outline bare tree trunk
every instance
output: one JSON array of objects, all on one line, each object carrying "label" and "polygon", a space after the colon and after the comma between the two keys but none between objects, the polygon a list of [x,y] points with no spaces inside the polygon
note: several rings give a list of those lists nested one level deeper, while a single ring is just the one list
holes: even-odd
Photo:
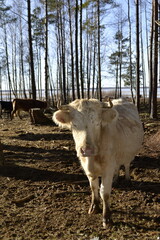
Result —
[{"label": "bare tree trunk", "polygon": [[[86,49],[87,50],[86,57],[86,64],[87,64],[86,68],[87,82],[87,97],[89,100],[90,96],[90,83],[89,68],[89,61],[90,63],[89,58],[89,26],[87,29],[87,40],[86,38],[87,43],[85,44],[87,44]],[[86,13],[86,20],[88,23],[88,10]]]},{"label": "bare tree trunk", "polygon": [[71,82],[72,88],[72,98],[74,101],[75,97],[75,91],[74,76],[74,61],[73,46],[72,31],[72,26],[71,13],[71,9],[70,0],[68,0],[68,6],[69,20],[69,24],[70,40],[71,56],[71,74],[72,78]]},{"label": "bare tree trunk", "polygon": [[[119,61],[119,96],[117,96],[121,98],[122,96],[122,91],[121,87],[122,83],[122,50],[123,52],[122,47],[122,37],[119,41],[120,45],[119,46],[119,54],[120,52]],[[123,36],[122,31],[122,21],[120,22],[121,26],[120,24],[121,28],[121,33]]]},{"label": "bare tree trunk", "polygon": [[82,17],[83,19],[82,12],[82,0],[80,0],[80,74],[81,90],[81,95],[83,99],[84,97],[84,88],[83,73],[83,53],[82,38]]},{"label": "bare tree trunk", "polygon": [[117,60],[116,73],[116,80],[115,93],[115,99],[119,98],[118,97],[118,77],[119,73],[118,75],[119,69],[118,62]]},{"label": "bare tree trunk", "polygon": [[98,17],[97,15],[98,27],[97,25],[98,29],[98,79],[99,77],[98,81],[98,85],[99,89],[98,88],[99,92],[99,99],[101,102],[102,98],[101,83],[101,57],[100,48],[101,50],[100,45],[101,45],[100,38],[100,2],[101,1],[97,0],[97,13]]},{"label": "bare tree trunk", "polygon": [[95,40],[94,38],[94,43],[93,58],[93,71],[92,86],[92,98],[96,97],[93,95],[95,95],[94,91],[95,93],[95,80],[96,66],[95,67],[96,61],[96,39],[94,35]]},{"label": "bare tree trunk", "polygon": [[154,19],[152,18],[154,18],[153,9],[153,0],[152,2],[152,12],[151,23],[150,38],[150,45],[149,60],[149,75],[150,79],[149,84],[149,112],[151,112],[151,102],[153,91],[152,92],[153,86],[152,82],[153,80],[153,62],[152,64],[153,58],[153,23]]},{"label": "bare tree trunk", "polygon": [[[159,43],[160,43],[160,3],[159,1],[158,10],[159,13],[158,16],[159,21],[158,19],[159,22],[158,27],[158,31],[159,41],[158,39]],[[160,44],[159,45],[159,69],[160,67]],[[158,82],[160,88],[160,70],[159,72],[159,76],[158,77],[159,81]]]},{"label": "bare tree trunk", "polygon": [[[160,2],[159,1],[158,10],[159,13],[158,17],[159,21],[158,28],[158,32],[159,40],[158,40],[160,44]],[[160,67],[160,45],[159,46],[159,69]],[[159,88],[160,86],[160,70],[159,73],[159,77],[158,75],[159,83]]]},{"label": "bare tree trunk", "polygon": [[21,16],[19,19],[20,21],[20,66],[21,72],[22,84],[23,94],[26,99],[27,97],[25,85],[24,70],[24,59],[23,61],[24,53],[23,38],[22,22]]},{"label": "bare tree trunk", "polygon": [[2,97],[2,75],[1,70],[2,72],[2,67],[0,65],[0,100],[2,101],[3,100]]},{"label": "bare tree trunk", "polygon": [[58,47],[57,51],[58,55],[57,53],[58,60],[57,58],[58,63],[59,77],[59,79],[60,95],[61,101],[62,103],[66,103],[66,69],[65,64],[66,66],[65,59],[65,26],[62,11],[62,6],[59,6],[57,9],[57,33],[58,31],[57,38],[57,43]]},{"label": "bare tree trunk", "polygon": [[36,89],[35,78],[34,65],[33,54],[32,39],[32,35],[31,31],[32,27],[31,26],[31,9],[30,0],[27,0],[28,14],[28,28],[29,42],[29,46],[30,62],[31,78],[32,91],[32,95],[33,99],[36,99]]},{"label": "bare tree trunk", "polygon": [[154,25],[153,23],[154,29],[153,28],[154,36],[154,67],[153,66],[154,73],[152,82],[153,86],[152,90],[153,90],[151,101],[151,108],[150,117],[153,118],[157,118],[157,86],[158,68],[158,27],[157,23],[158,17],[158,0],[153,0],[153,4],[154,20]]},{"label": "bare tree trunk", "polygon": [[37,57],[37,85],[38,95],[39,99],[42,99],[42,88],[41,73],[41,47],[36,44],[36,49],[37,55],[36,53]]},{"label": "bare tree trunk", "polygon": [[142,72],[143,88],[143,101],[145,105],[146,97],[146,91],[145,93],[146,85],[146,75],[145,66],[144,62],[145,62],[144,58],[144,54],[143,41],[143,35],[142,20],[143,22],[142,17],[142,7],[140,7],[140,33],[141,49],[141,59],[142,65],[141,63],[142,68]]},{"label": "bare tree trunk", "polygon": [[[147,70],[149,75],[149,48],[148,33],[148,27],[147,12],[147,5],[145,2],[145,17],[146,29],[145,33],[146,31],[146,41],[147,49],[146,47],[147,51]],[[146,96],[147,94],[147,89],[146,91]]]},{"label": "bare tree trunk", "polygon": [[133,91],[133,82],[132,67],[132,30],[131,26],[130,11],[130,0],[128,0],[128,14],[129,30],[129,61],[130,65],[129,67],[130,83],[130,87],[132,99],[132,102],[135,104],[134,96]]},{"label": "bare tree trunk", "polygon": [[139,67],[140,63],[139,48],[139,0],[136,0],[136,104],[138,111],[140,108],[140,80]]},{"label": "bare tree trunk", "polygon": [[58,11],[57,14],[57,20],[58,24],[57,29],[57,98],[61,98],[61,102],[63,102],[63,93],[62,78],[62,67],[61,67],[62,65],[61,60],[62,62],[62,58],[61,53],[62,55],[61,48],[61,44],[60,39],[61,41],[60,30],[59,15]]},{"label": "bare tree trunk", "polygon": [[4,26],[4,32],[5,42],[5,46],[6,60],[7,73],[8,77],[9,89],[9,100],[11,101],[12,86],[11,81],[10,71],[9,64],[8,48],[7,37],[6,26]]},{"label": "bare tree trunk", "polygon": [[75,62],[76,68],[76,75],[75,73],[76,77],[77,91],[77,98],[80,99],[80,95],[79,82],[79,61],[78,46],[78,0],[76,0],[75,16],[75,44],[76,60],[76,64]]},{"label": "bare tree trunk", "polygon": [[66,84],[66,65],[65,58],[66,60],[65,45],[65,24],[64,20],[65,21],[62,13],[62,9],[60,12],[60,18],[61,34],[61,49],[62,65],[62,77],[63,83],[62,81],[63,87],[63,100],[65,104],[67,100],[66,97],[66,91],[67,93]]},{"label": "bare tree trunk", "polygon": [[48,103],[49,99],[49,91],[48,93],[49,84],[48,79],[49,81],[48,65],[48,0],[45,0],[45,98]]},{"label": "bare tree trunk", "polygon": [[52,66],[50,62],[50,59],[48,59],[49,74],[50,77],[49,78],[50,82],[49,80],[50,91],[51,101],[52,105],[51,103],[52,107],[54,104],[54,102],[56,98],[56,89],[53,81],[52,70],[51,72]]},{"label": "bare tree trunk", "polygon": [[17,82],[18,84],[17,79],[17,63],[16,59],[17,61],[16,57],[17,55],[16,40],[16,33],[13,32],[11,35],[12,37],[12,81],[13,93],[16,98],[17,96]]}]

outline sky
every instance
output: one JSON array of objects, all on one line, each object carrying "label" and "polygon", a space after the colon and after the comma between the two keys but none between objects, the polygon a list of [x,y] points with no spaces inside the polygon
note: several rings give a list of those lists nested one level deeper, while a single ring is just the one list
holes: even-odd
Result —
[{"label": "sky", "polygon": [[[113,9],[111,15],[111,11],[109,15],[107,12],[105,19],[104,17],[103,21],[106,26],[106,29],[104,35],[106,43],[105,41],[106,46],[103,49],[102,55],[105,54],[106,58],[106,62],[102,63],[102,87],[115,87],[115,81],[113,80],[113,76],[111,77],[108,72],[108,57],[111,53],[115,51],[116,46],[113,40],[114,35],[117,30],[117,26],[118,18],[119,18],[118,11],[117,9]],[[131,12],[131,17],[133,22],[132,27],[133,46],[133,50],[135,47],[136,36],[135,31],[135,7],[134,0],[130,0]],[[128,5],[128,0],[116,0],[117,3],[122,4],[122,8],[121,11],[125,18],[127,18],[127,14],[128,8],[127,3]],[[144,58],[147,59],[147,50],[145,38],[146,38],[145,33],[144,11],[144,8],[142,14],[143,23],[143,27],[142,31],[144,43]],[[55,73],[56,69],[55,67],[56,65],[54,61],[50,64],[52,64],[52,75],[55,76],[57,75]],[[124,34],[126,33],[128,36],[128,23],[126,23],[123,28]],[[53,46],[54,38],[56,37],[52,36],[52,38],[49,43]],[[10,4],[14,2],[16,0],[8,0],[6,4]],[[148,17],[148,28],[150,28],[150,22],[149,24],[150,19],[149,18],[151,17]],[[32,3],[34,3],[34,5],[37,5],[37,1],[32,0]],[[147,70],[147,61],[145,61],[145,66]],[[148,75],[146,76],[147,80],[147,86],[148,84]],[[53,58],[54,60],[54,54],[55,54],[52,50]],[[24,18],[28,17],[24,15]],[[149,12],[149,7],[148,10]]]},{"label": "sky", "polygon": [[[113,52],[115,48],[115,44],[113,40],[113,37],[115,33],[116,30],[117,32],[117,23],[120,16],[119,17],[119,13],[122,17],[127,19],[128,15],[128,0],[116,0],[117,3],[123,6],[122,7],[120,10],[116,9],[114,10],[112,15],[113,17],[113,22],[115,22],[115,27],[110,30],[110,38],[112,42],[111,41],[110,46],[109,48],[111,52]],[[144,9],[144,5],[142,9],[142,14],[140,15],[142,19],[142,31],[140,28],[140,32],[142,32],[143,44],[144,64],[144,68],[146,69],[146,73],[145,78],[146,76],[146,81],[147,87],[149,84],[149,80],[148,73],[147,68],[148,70],[147,50],[146,33],[146,23]],[[132,24],[132,49],[134,52],[134,61],[136,57],[136,32],[136,23],[135,25],[136,18],[135,20],[136,12],[135,2],[134,0],[130,0],[130,12]],[[147,24],[148,32],[150,28],[150,5],[147,5],[147,10],[148,15]],[[128,22],[127,20],[123,27],[123,30],[124,36],[128,36]],[[114,86],[114,84],[112,80],[108,79],[109,80],[105,80],[104,84]],[[107,18],[107,21],[110,21],[110,16],[108,20]],[[141,55],[140,58],[142,58]]]}]

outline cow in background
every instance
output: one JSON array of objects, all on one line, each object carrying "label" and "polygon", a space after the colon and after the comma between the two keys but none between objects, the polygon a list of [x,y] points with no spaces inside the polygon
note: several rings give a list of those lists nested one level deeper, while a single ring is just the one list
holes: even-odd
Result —
[{"label": "cow in background", "polygon": [[53,114],[53,121],[61,127],[65,127],[71,129],[75,143],[76,151],[82,166],[89,180],[92,193],[92,198],[91,205],[89,209],[89,214],[99,211],[99,177],[101,177],[100,195],[103,202],[103,225],[106,229],[108,223],[112,223],[109,203],[111,190],[112,188],[113,177],[121,165],[125,166],[127,170],[126,178],[129,178],[129,167],[131,162],[141,147],[143,140],[143,128],[136,107],[131,103],[121,100],[117,100],[109,101],[110,104],[99,101],[95,99],[77,99],[68,105],[62,106]]},{"label": "cow in background", "polygon": [[2,118],[2,114],[5,113],[9,114],[9,115],[11,119],[11,113],[13,109],[12,104],[12,102],[10,101],[0,101],[0,115]]},{"label": "cow in background", "polygon": [[34,108],[45,109],[47,108],[47,102],[45,101],[36,100],[32,99],[14,99],[12,104],[13,106],[13,111],[11,113],[11,119],[13,119],[13,117],[15,114],[19,116],[20,120],[21,119],[20,112],[21,111],[29,112],[30,110],[30,109]]}]

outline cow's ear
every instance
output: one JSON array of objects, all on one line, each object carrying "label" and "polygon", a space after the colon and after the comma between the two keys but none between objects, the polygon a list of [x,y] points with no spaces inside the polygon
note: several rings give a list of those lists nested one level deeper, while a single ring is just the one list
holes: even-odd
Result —
[{"label": "cow's ear", "polygon": [[102,125],[105,125],[112,122],[113,121],[115,121],[118,117],[118,113],[115,109],[111,108],[106,109],[102,110]]},{"label": "cow's ear", "polygon": [[60,110],[56,111],[53,115],[53,120],[56,124],[60,126],[69,128],[69,127],[71,120],[70,112],[69,111],[65,111]]}]

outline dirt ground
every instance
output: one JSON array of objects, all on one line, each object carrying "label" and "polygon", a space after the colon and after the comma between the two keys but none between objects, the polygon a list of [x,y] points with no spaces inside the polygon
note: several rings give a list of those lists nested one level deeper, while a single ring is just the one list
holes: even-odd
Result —
[{"label": "dirt ground", "polygon": [[6,118],[0,119],[0,138],[3,145],[5,160],[5,165],[0,168],[0,240],[40,240],[44,239],[49,240],[112,240],[156,240],[160,239],[160,131],[160,121],[150,121],[145,113],[141,115],[144,124],[145,132],[145,138],[143,147],[139,155],[136,157],[131,166],[131,176],[132,184],[128,186],[124,180],[123,169],[121,170],[119,180],[117,184],[113,185],[111,197],[111,208],[114,225],[105,231],[102,226],[102,214],[88,215],[88,210],[91,198],[89,184],[77,158],[71,133],[66,130],[60,130],[56,125],[32,125],[27,115],[20,121],[17,117],[12,121]]}]

